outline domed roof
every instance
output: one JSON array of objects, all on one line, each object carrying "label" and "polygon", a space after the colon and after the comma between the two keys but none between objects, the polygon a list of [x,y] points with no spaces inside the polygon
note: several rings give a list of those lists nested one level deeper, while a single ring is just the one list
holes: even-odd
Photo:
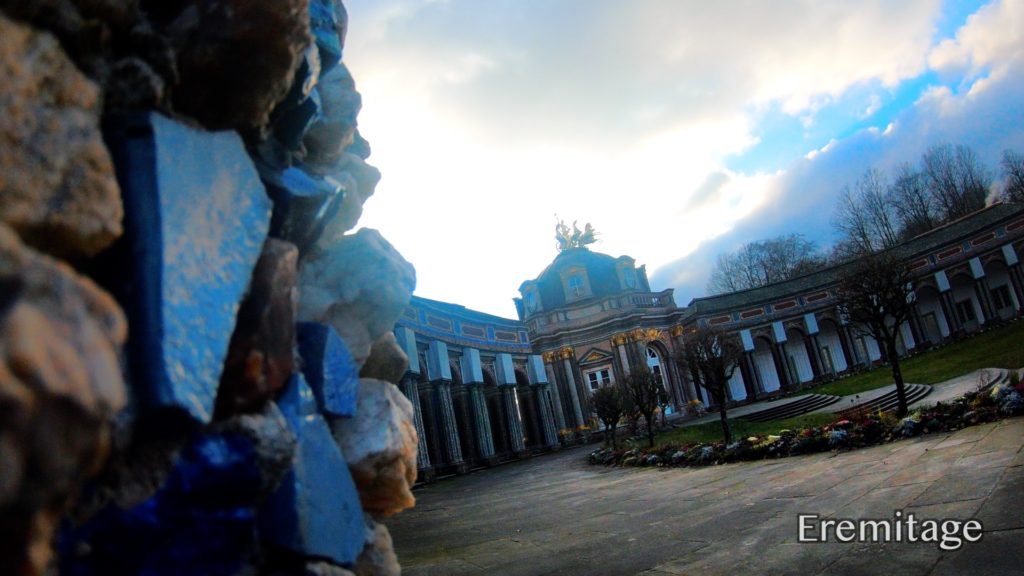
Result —
[{"label": "domed roof", "polygon": [[[632,258],[625,256],[615,258],[610,255],[594,252],[583,246],[564,250],[544,269],[533,283],[536,284],[543,308],[549,310],[567,304],[567,298],[565,281],[577,271],[584,271],[583,279],[587,288],[585,297],[578,299],[583,300],[602,297],[638,288],[636,284]],[[624,287],[620,269],[633,279],[634,286],[630,288]]]}]

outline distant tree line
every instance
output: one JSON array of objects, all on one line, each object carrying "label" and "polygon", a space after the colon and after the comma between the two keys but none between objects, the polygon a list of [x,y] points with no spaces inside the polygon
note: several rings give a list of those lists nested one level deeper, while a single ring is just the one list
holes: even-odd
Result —
[{"label": "distant tree line", "polygon": [[706,289],[710,294],[718,294],[758,287],[803,275],[827,265],[878,252],[983,208],[991,198],[1011,202],[1024,202],[1024,156],[1010,149],[1003,152],[996,180],[993,172],[983,165],[972,148],[964,145],[938,144],[927,149],[916,167],[906,162],[897,166],[888,174],[876,168],[868,168],[855,183],[843,187],[832,217],[832,226],[840,236],[832,250],[823,250],[799,233],[747,243],[734,252],[718,255]]}]

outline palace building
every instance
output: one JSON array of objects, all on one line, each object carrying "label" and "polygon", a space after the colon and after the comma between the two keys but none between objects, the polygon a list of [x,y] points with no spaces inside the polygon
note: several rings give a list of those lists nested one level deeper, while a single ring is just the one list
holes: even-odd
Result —
[{"label": "palace building", "polygon": [[[424,477],[459,472],[557,448],[596,426],[588,404],[592,390],[622,379],[640,365],[659,374],[676,412],[693,399],[710,405],[709,399],[674,362],[688,328],[714,325],[738,336],[746,353],[730,384],[729,402],[742,403],[795,390],[881,360],[879,345],[846,325],[836,308],[836,286],[844,265],[827,268],[794,279],[754,289],[694,299],[685,307],[676,306],[672,289],[652,292],[645,269],[628,256],[614,257],[589,250],[594,230],[572,236],[560,225],[558,255],[536,278],[522,282],[515,302],[519,319],[507,319],[467,309],[459,305],[415,297],[395,327],[396,339],[411,360],[401,388],[414,405],[420,441],[419,468]],[[900,353],[909,354],[1024,314],[1024,283],[1019,256],[1024,248],[1024,205],[996,204],[912,239],[893,249],[909,263],[915,277],[916,310],[911,321],[901,326]]]}]

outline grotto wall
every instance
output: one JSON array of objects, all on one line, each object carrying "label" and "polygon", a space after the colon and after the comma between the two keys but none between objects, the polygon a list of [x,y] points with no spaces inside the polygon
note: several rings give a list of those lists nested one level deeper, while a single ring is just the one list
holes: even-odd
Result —
[{"label": "grotto wall", "polygon": [[384,518],[413,505],[417,439],[410,404],[394,386],[408,365],[391,332],[415,285],[415,271],[377,231],[354,228],[381,175],[366,162],[371,150],[356,128],[361,98],[342,59],[348,14],[339,0],[0,0],[0,272],[0,573],[17,575],[56,574],[399,574]]}]

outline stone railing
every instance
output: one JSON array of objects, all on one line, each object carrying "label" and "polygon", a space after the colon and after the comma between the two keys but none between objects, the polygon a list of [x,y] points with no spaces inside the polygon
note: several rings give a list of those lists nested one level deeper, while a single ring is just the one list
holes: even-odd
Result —
[{"label": "stone railing", "polygon": [[383,518],[413,505],[417,441],[410,404],[395,385],[408,366],[391,330],[416,284],[413,268],[374,230],[349,234],[380,177],[355,126],[361,99],[341,58],[347,18],[340,0],[220,1],[186,0],[143,12],[136,3],[66,1],[55,7],[46,2],[7,2],[0,7],[0,142],[0,401],[0,522],[5,539],[0,562],[9,574],[398,574],[399,568]]}]

